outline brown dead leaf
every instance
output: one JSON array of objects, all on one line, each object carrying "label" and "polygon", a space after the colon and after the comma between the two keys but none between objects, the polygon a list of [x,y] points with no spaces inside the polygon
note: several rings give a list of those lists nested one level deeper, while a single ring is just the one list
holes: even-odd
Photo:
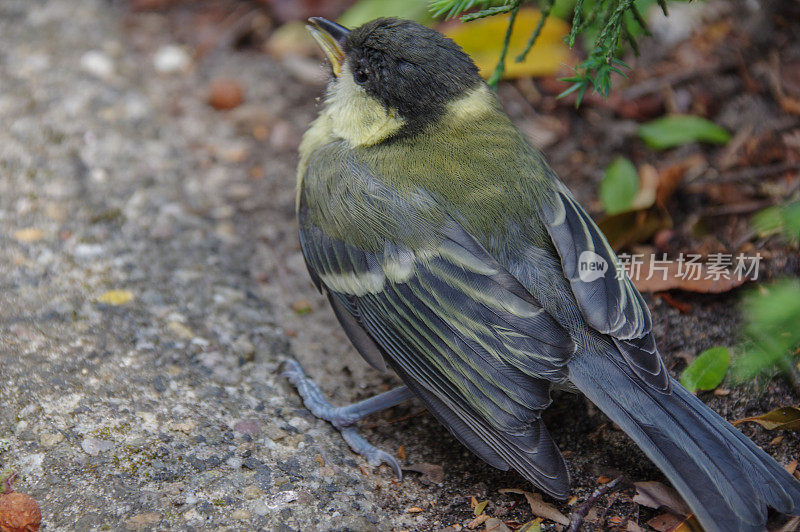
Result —
[{"label": "brown dead leaf", "polygon": [[687,158],[676,164],[659,169],[658,174],[658,184],[656,192],[656,204],[663,207],[680,186],[684,178],[690,171],[694,174],[707,166],[707,162],[705,158],[702,154],[696,154]]},{"label": "brown dead leaf", "polygon": [[666,303],[670,306],[677,309],[683,314],[688,314],[692,312],[692,307],[690,303],[679,301],[674,298],[667,292],[662,292],[657,294],[657,297],[661,298]]},{"label": "brown dead leaf", "polygon": [[629,520],[626,525],[626,532],[646,532],[646,530],[635,522]]},{"label": "brown dead leaf", "polygon": [[410,507],[406,510],[408,514],[409,513],[419,513],[424,512],[424,509],[419,507]]},{"label": "brown dead leaf", "polygon": [[428,463],[417,463],[403,468],[404,470],[417,472],[423,475],[419,478],[420,482],[426,485],[435,485],[441,483],[444,479],[444,471],[441,465]]},{"label": "brown dead leaf", "polygon": [[532,511],[533,515],[545,518],[565,526],[569,525],[569,519],[552,505],[543,501],[540,494],[517,489],[500,489],[499,493],[509,493],[523,495],[526,499]]},{"label": "brown dead leaf", "polygon": [[673,532],[684,522],[684,518],[675,515],[667,512],[667,513],[660,514],[647,521],[647,525],[659,532]]},{"label": "brown dead leaf", "polygon": [[491,517],[487,514],[482,514],[475,518],[466,525],[468,529],[475,529],[479,526],[487,521]]},{"label": "brown dead leaf", "polygon": [[403,460],[407,457],[406,456],[405,450],[403,445],[398,445],[397,455],[399,459]]},{"label": "brown dead leaf", "polygon": [[639,188],[635,196],[631,202],[630,210],[640,210],[649,208],[655,203],[657,191],[659,184],[659,174],[655,167],[646,163],[639,168]]},{"label": "brown dead leaf", "polygon": [[660,230],[672,227],[672,220],[666,211],[653,208],[639,211],[627,211],[622,213],[606,216],[598,221],[598,225],[615,251],[632,244],[638,244],[647,241]]},{"label": "brown dead leaf", "polygon": [[785,430],[800,431],[800,408],[796,407],[781,407],[759,416],[745,418],[732,422],[733,426],[746,422],[755,422],[759,424],[767,430]]},{"label": "brown dead leaf", "polygon": [[693,264],[691,268],[675,260],[664,262],[653,255],[649,255],[640,260],[639,266],[632,261],[623,265],[637,289],[642,292],[658,292],[675,289],[701,293],[723,293],[741,285],[747,280],[745,276],[735,275],[733,271],[727,271],[723,275],[712,272],[702,263]]},{"label": "brown dead leaf", "polygon": [[793,475],[797,469],[798,464],[798,460],[796,459],[791,462],[785,466],[785,470],[786,469],[788,473]]},{"label": "brown dead leaf", "polygon": [[664,508],[678,515],[687,515],[692,512],[688,506],[676,490],[660,482],[654,481],[635,482],[636,492],[632,502],[655,509]]},{"label": "brown dead leaf", "polygon": [[492,518],[487,519],[485,530],[487,532],[512,532],[505,524],[504,522],[496,518]]},{"label": "brown dead leaf", "polygon": [[779,103],[781,107],[785,112],[797,115],[800,115],[800,98],[786,96],[779,99]]}]

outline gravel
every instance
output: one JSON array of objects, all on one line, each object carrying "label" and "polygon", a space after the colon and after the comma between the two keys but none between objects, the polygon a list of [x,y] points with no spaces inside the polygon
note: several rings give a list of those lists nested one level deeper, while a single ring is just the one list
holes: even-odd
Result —
[{"label": "gravel", "polygon": [[[177,41],[170,17],[158,12],[129,12],[124,4],[99,0],[2,0],[0,9],[0,467],[20,472],[16,490],[30,494],[41,504],[44,530],[255,529],[280,530],[438,530],[474,519],[469,497],[488,501],[486,512],[505,521],[525,522],[533,518],[520,497],[497,493],[499,488],[531,488],[517,474],[493,470],[465,450],[415,401],[364,422],[363,433],[373,443],[400,456],[407,475],[400,483],[386,467],[374,468],[350,452],[335,429],[312,417],[278,371],[281,360],[296,357],[336,405],[362,399],[398,384],[396,378],[371,370],[352,349],[323,298],[311,286],[298,248],[294,218],[294,170],[299,137],[315,114],[324,69],[306,57],[287,55],[279,60],[257,51],[210,45],[200,54]],[[597,477],[624,471],[633,481],[663,478],[628,439],[582,398],[560,393],[545,418],[568,461],[575,494],[581,501],[597,486]],[[702,296],[688,316],[651,297],[658,342],[674,375],[684,366],[683,358],[733,338],[740,323],[731,298]],[[732,387],[729,396],[702,396],[729,420],[798,401],[782,381],[774,381],[766,394],[752,387]],[[217,79],[235,80],[241,87],[245,103],[223,113],[208,105],[210,84]],[[746,432],[780,460],[788,462],[799,438],[788,432],[780,443],[769,444],[774,435],[748,427]],[[624,514],[633,507],[623,500],[611,512]],[[553,161],[556,169],[570,156],[567,149]],[[568,514],[567,503],[551,501]]]}]

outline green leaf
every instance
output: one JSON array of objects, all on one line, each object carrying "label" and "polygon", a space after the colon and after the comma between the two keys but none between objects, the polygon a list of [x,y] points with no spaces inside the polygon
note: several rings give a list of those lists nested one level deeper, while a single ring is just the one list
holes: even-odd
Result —
[{"label": "green leaf", "polygon": [[347,27],[354,28],[376,18],[393,16],[413,20],[425,24],[431,24],[433,19],[429,11],[428,0],[360,0],[348,8],[337,21]]},{"label": "green leaf", "polygon": [[784,234],[788,239],[795,240],[800,240],[800,201],[796,201],[783,207],[784,230]]},{"label": "green leaf", "polygon": [[628,159],[619,156],[607,168],[599,190],[600,198],[606,212],[612,214],[623,212],[629,209],[639,189],[639,178],[635,167]]},{"label": "green leaf", "polygon": [[639,126],[638,131],[638,136],[654,149],[661,150],[697,141],[719,144],[726,144],[731,138],[727,131],[714,123],[700,117],[688,115],[674,115],[657,119]]},{"label": "green leaf", "polygon": [[754,215],[751,221],[752,227],[760,237],[765,237],[778,233],[782,233],[787,240],[794,241],[800,240],[800,200],[783,205],[777,205],[769,207],[760,211]]},{"label": "green leaf", "polygon": [[783,216],[781,206],[771,206],[756,213],[751,220],[751,224],[753,228],[761,238],[780,232],[783,226]]},{"label": "green leaf", "polygon": [[718,346],[706,350],[699,355],[683,372],[680,379],[681,384],[694,394],[698,390],[710,390],[716,388],[722,381],[727,371],[730,360],[730,353],[728,347]]},{"label": "green leaf", "polygon": [[800,329],[797,325],[800,321],[800,281],[793,279],[783,279],[769,285],[761,285],[747,293],[742,305],[746,323],[744,333],[748,341],[745,354],[735,360],[733,375],[737,380],[745,380],[753,377],[786,361],[792,364],[791,351],[800,344]]}]

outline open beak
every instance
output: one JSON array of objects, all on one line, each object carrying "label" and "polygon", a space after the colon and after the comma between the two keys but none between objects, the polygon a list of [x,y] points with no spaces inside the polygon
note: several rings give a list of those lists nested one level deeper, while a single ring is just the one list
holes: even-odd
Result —
[{"label": "open beak", "polygon": [[312,17],[308,19],[309,24],[305,26],[311,33],[313,37],[325,54],[331,65],[334,76],[339,77],[341,74],[341,68],[345,58],[343,47],[350,30],[340,25],[321,17]]}]

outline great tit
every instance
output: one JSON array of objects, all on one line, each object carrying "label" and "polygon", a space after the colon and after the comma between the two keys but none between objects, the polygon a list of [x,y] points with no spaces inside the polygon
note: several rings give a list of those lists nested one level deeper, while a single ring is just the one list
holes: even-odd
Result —
[{"label": "great tit", "polygon": [[321,111],[300,143],[296,204],[301,246],[312,281],[328,298],[342,327],[367,362],[380,369],[392,368],[406,386],[349,407],[333,408],[293,361],[286,372],[314,413],[336,424],[352,447],[373,462],[384,460],[400,472],[395,459],[365,442],[351,425],[363,416],[416,396],[459,441],[488,463],[502,470],[514,469],[542,491],[556,498],[566,498],[570,482],[565,462],[540,417],[551,401],[551,388],[576,388],[627,433],[666,475],[708,531],[764,531],[768,506],[786,514],[800,514],[800,484],[772,458],[669,376],[655,344],[650,312],[599,229],[535,148],[512,123],[470,59],[453,41],[419,23],[383,17],[351,30],[321,18],[311,18],[309,28],[329,59],[333,71]]}]

